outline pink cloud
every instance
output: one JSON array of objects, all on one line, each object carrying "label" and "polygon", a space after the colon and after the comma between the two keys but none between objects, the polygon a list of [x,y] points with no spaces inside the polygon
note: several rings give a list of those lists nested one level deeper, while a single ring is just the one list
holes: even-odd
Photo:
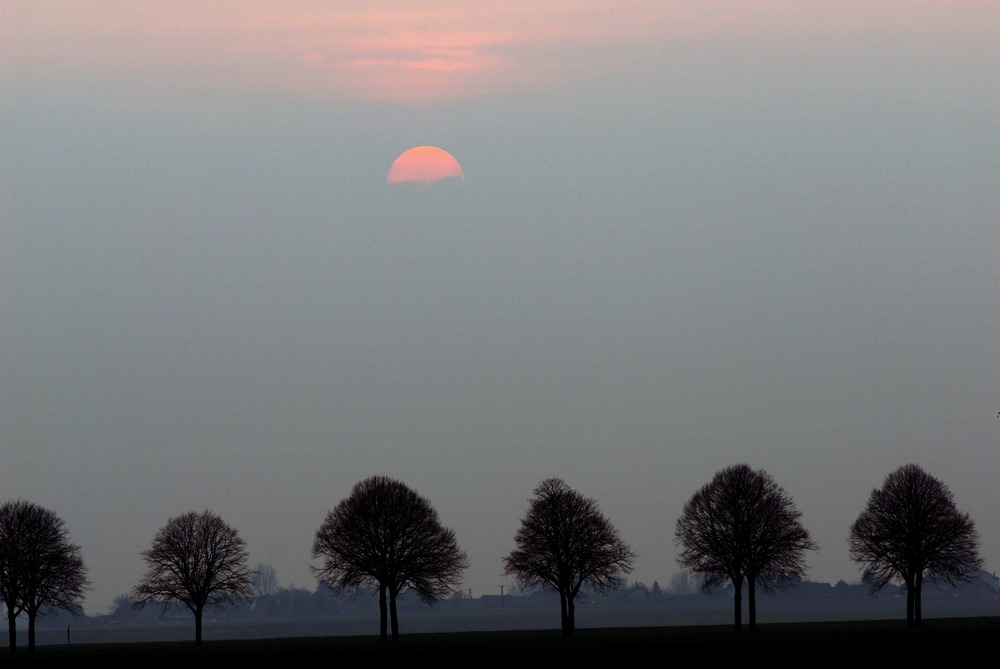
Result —
[{"label": "pink cloud", "polygon": [[793,3],[773,1],[664,2],[658,0],[612,3],[601,0],[555,0],[543,3],[515,0],[408,2],[346,0],[333,4],[316,0],[294,1],[249,9],[242,1],[137,3],[84,0],[69,2],[39,2],[6,4],[0,26],[0,72],[8,76],[43,76],[47,73],[75,73],[84,78],[120,80],[130,78],[182,86],[194,83],[282,90],[293,88],[339,96],[400,100],[501,91],[580,76],[596,68],[626,67],[636,45],[684,42],[776,39],[807,40],[816,35],[884,34],[888,37],[918,39],[931,28],[968,32],[973,39],[990,40],[1000,29],[1000,16],[984,1],[900,7],[880,0],[846,0],[836,3]]}]

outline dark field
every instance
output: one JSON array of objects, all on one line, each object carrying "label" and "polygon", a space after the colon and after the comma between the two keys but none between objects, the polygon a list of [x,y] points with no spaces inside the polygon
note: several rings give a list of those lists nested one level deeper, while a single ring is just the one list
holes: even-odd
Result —
[{"label": "dark field", "polygon": [[706,660],[727,657],[759,658],[778,665],[824,664],[833,658],[854,658],[854,662],[879,657],[928,660],[950,654],[959,663],[977,657],[993,657],[1000,646],[1000,618],[970,618],[932,619],[917,628],[907,628],[904,622],[883,620],[818,623],[785,623],[758,625],[757,630],[736,632],[731,626],[698,626],[578,629],[576,637],[564,638],[555,630],[436,633],[402,635],[397,642],[382,642],[375,636],[294,637],[257,639],[209,640],[197,648],[192,641],[43,645],[30,654],[24,647],[5,659],[21,663],[113,661],[118,660],[139,663],[149,660],[193,659],[276,661],[319,656],[331,662],[351,658],[372,660],[384,656],[450,658],[492,665],[530,662],[544,656],[564,660],[623,659],[637,653],[644,657],[667,659],[674,653],[686,658],[695,653]]}]

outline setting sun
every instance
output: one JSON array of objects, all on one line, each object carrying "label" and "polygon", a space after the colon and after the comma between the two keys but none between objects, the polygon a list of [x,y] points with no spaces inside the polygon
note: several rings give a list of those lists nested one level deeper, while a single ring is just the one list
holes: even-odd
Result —
[{"label": "setting sun", "polygon": [[387,184],[416,183],[427,186],[434,182],[446,179],[464,180],[463,168],[451,153],[437,147],[424,145],[411,148],[397,157],[391,166],[387,178]]}]

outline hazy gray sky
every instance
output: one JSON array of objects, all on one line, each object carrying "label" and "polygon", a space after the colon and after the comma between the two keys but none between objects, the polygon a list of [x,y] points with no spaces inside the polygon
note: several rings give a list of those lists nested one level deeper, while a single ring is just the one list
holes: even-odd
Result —
[{"label": "hazy gray sky", "polygon": [[[1000,54],[1000,4],[993,2],[437,2],[127,3],[0,1],[0,501],[24,497],[64,519],[90,570],[87,613],[102,613],[143,576],[142,552],[169,518],[194,509],[218,512],[248,543],[252,561],[272,564],[282,585],[315,588],[309,549],[324,516],[361,480],[377,473],[398,478],[429,499],[471,559],[463,589],[498,595],[503,563],[535,484],[554,475],[596,502],[638,554],[633,580],[665,584],[678,569],[673,532],[684,503],[720,469],[742,461],[768,472],[794,499],[820,550],[806,555],[813,581],[861,580],[846,546],[849,527],[886,474],[912,461],[943,481],[979,527],[987,570],[1000,566]],[[418,144],[440,146],[459,160],[466,178],[415,189],[385,183],[393,159]]]}]

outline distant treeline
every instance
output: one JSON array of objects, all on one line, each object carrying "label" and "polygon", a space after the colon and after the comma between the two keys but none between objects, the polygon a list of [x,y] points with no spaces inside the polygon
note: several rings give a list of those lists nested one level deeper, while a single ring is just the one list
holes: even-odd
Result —
[{"label": "distant treeline", "polygon": [[[731,615],[732,594],[727,587],[702,592],[697,579],[683,570],[674,574],[666,587],[634,581],[619,590],[581,595],[579,604],[583,627],[600,626],[616,615],[633,625],[725,623]],[[371,626],[379,604],[373,593],[339,594],[322,583],[313,590],[301,587],[279,587],[238,607],[228,607],[211,612],[211,626],[219,626],[311,620],[327,624],[331,633],[338,633],[338,623],[360,619],[362,629]],[[559,621],[551,619],[557,594],[543,589],[528,591],[516,589],[476,596],[464,591],[429,605],[412,594],[400,596],[399,604],[412,624],[426,627],[429,621],[439,621],[444,631],[480,627],[495,628],[497,623],[521,613],[527,628],[549,628]],[[805,580],[781,591],[760,595],[768,601],[766,619],[780,622],[899,618],[899,599],[906,596],[902,587],[871,595],[867,585],[842,582],[832,584]],[[38,620],[40,630],[83,629],[96,626],[142,627],[178,623],[188,632],[190,613],[183,605],[134,609],[129,595],[121,595],[109,613],[75,617],[63,611],[54,611]],[[954,586],[939,585],[925,591],[933,617],[1000,616],[1000,578],[983,571],[978,579]]]}]

